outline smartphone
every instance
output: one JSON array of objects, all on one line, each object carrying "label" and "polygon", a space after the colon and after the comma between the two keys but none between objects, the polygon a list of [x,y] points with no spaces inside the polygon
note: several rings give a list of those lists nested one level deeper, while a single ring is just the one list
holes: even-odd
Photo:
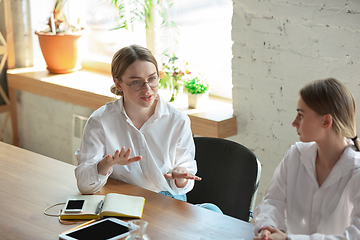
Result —
[{"label": "smartphone", "polygon": [[65,212],[68,213],[73,213],[82,212],[85,200],[79,200],[73,199],[69,199],[67,202],[65,209]]}]

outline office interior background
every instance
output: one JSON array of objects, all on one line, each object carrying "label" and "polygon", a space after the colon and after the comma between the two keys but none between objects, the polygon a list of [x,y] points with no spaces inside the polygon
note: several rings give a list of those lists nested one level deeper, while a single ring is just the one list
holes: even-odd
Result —
[{"label": "office interior background", "polygon": [[[277,166],[290,146],[299,139],[291,124],[296,115],[296,102],[298,98],[298,92],[302,86],[313,80],[334,77],[344,82],[354,95],[357,105],[360,105],[360,1],[355,0],[222,0],[212,0],[203,5],[211,10],[208,20],[211,26],[191,33],[207,35],[207,41],[193,42],[193,49],[179,51],[180,56],[196,60],[196,56],[210,54],[210,61],[202,65],[214,65],[222,71],[216,74],[215,84],[227,86],[221,96],[232,98],[234,114],[237,118],[238,135],[227,138],[247,146],[256,154],[262,165],[262,171],[256,205],[260,202]],[[72,164],[74,155],[73,146],[73,115],[89,116],[95,110],[25,92],[19,91],[17,99],[20,147]],[[37,64],[36,60],[41,59],[41,53],[38,47],[37,37],[34,33],[40,19],[50,13],[53,2],[45,3],[39,0],[14,0],[12,6],[16,67],[30,67]],[[11,143],[10,123],[6,125],[3,142]],[[221,4],[231,11],[216,11],[216,4]],[[188,1],[201,10],[202,0]],[[0,75],[0,84],[6,87],[5,72]],[[0,27],[3,32],[4,20],[0,16]],[[360,114],[357,110],[357,126],[360,126]],[[44,7],[49,7],[49,11],[40,13]],[[4,114],[0,114],[0,123],[5,118]],[[187,22],[194,14],[186,15]],[[195,23],[199,23],[201,17],[197,16]]]}]

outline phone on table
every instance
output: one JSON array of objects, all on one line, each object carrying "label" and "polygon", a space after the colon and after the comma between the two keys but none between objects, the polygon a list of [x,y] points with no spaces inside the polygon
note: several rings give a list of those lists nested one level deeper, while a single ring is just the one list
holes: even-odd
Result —
[{"label": "phone on table", "polygon": [[65,209],[65,213],[75,213],[82,212],[85,200],[69,199],[67,202]]}]

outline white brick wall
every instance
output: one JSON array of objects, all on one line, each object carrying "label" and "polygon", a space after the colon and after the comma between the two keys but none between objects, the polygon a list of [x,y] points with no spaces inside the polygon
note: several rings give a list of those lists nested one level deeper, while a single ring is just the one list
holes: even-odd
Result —
[{"label": "white brick wall", "polygon": [[[299,139],[291,124],[296,114],[296,104],[299,89],[308,82],[317,79],[334,77],[344,82],[350,89],[357,101],[357,105],[360,106],[360,0],[354,0],[251,0],[233,0],[234,11],[232,23],[233,57],[232,63],[233,77],[233,92],[234,112],[238,120],[238,135],[230,139],[241,143],[253,150],[263,165],[261,180],[256,206],[260,202],[276,167],[291,144]],[[357,125],[360,126],[360,109],[357,113]]]}]

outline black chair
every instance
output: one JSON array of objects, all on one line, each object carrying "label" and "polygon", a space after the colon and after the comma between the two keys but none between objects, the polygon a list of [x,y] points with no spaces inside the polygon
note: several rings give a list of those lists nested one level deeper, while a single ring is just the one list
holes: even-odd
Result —
[{"label": "black chair", "polygon": [[243,145],[229,140],[216,138],[202,137],[194,137],[195,147],[196,151],[195,158],[197,162],[198,171],[196,175],[202,177],[202,180],[195,183],[194,189],[187,194],[187,201],[194,204],[205,203],[212,203],[218,206],[225,214],[248,222],[251,220],[250,216],[254,208],[261,170],[261,165],[254,153]]}]

